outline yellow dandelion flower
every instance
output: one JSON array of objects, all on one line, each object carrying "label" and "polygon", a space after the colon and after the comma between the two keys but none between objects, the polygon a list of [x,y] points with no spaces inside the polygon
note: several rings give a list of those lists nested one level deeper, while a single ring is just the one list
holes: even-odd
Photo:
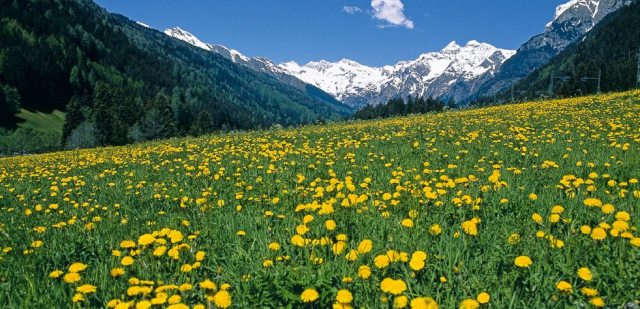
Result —
[{"label": "yellow dandelion flower", "polygon": [[405,291],[407,287],[405,282],[403,280],[399,279],[395,280],[390,278],[386,278],[380,282],[380,288],[383,292],[388,293],[395,295],[397,295],[401,294]]},{"label": "yellow dandelion flower", "polygon": [[130,256],[126,256],[121,259],[121,264],[124,266],[129,266],[133,264],[134,263],[134,259]]},{"label": "yellow dandelion flower", "polygon": [[357,250],[359,254],[365,254],[371,252],[373,248],[373,243],[371,240],[367,239],[363,240],[362,240],[358,246]]},{"label": "yellow dandelion flower", "polygon": [[117,267],[119,268],[115,268],[111,269],[110,273],[112,277],[119,277],[123,275],[124,275],[125,271],[123,268]]},{"label": "yellow dandelion flower", "polygon": [[358,268],[358,276],[363,279],[368,279],[371,275],[371,271],[370,267],[366,266],[367,265],[363,265]]},{"label": "yellow dandelion flower", "polygon": [[524,268],[526,268],[530,267],[533,263],[530,257],[526,256],[519,256],[515,258],[514,263],[517,267]]},{"label": "yellow dandelion flower", "polygon": [[543,218],[540,214],[536,213],[532,214],[532,217],[531,217],[534,222],[538,224],[542,224],[543,222]]},{"label": "yellow dandelion flower", "polygon": [[476,309],[480,307],[480,303],[474,299],[464,299],[460,304],[460,309]]},{"label": "yellow dandelion flower", "polygon": [[378,268],[383,269],[381,268],[385,268],[389,265],[390,261],[389,257],[386,255],[379,255],[374,258],[374,265]]},{"label": "yellow dandelion flower", "polygon": [[402,295],[400,296],[398,296],[393,299],[393,307],[399,309],[406,308],[408,304],[408,299],[406,296]]},{"label": "yellow dandelion flower", "polygon": [[584,295],[590,297],[597,296],[599,293],[597,289],[595,289],[587,287],[584,287],[580,289],[580,292]]},{"label": "yellow dandelion flower", "polygon": [[177,304],[181,302],[182,301],[182,297],[179,295],[172,295],[172,296],[167,299],[169,300],[167,300],[169,304]]},{"label": "yellow dandelion flower", "polygon": [[352,293],[348,290],[344,289],[342,289],[338,291],[336,297],[336,301],[341,304],[348,304],[352,302],[353,301],[353,297]]},{"label": "yellow dandelion flower", "polygon": [[606,305],[604,301],[601,297],[594,297],[588,302],[595,307],[599,308],[603,308]]},{"label": "yellow dandelion flower", "polygon": [[478,303],[482,304],[486,304],[489,303],[490,299],[490,295],[486,292],[481,292],[481,293],[477,295],[476,299]]},{"label": "yellow dandelion flower", "polygon": [[74,303],[81,302],[85,301],[85,299],[84,295],[80,293],[76,293],[72,298],[72,302]]},{"label": "yellow dandelion flower", "polygon": [[83,271],[87,269],[88,266],[85,264],[78,262],[71,264],[68,269],[69,272],[74,273],[78,273]]},{"label": "yellow dandelion flower", "polygon": [[413,220],[407,218],[407,219],[402,220],[401,225],[405,227],[410,228],[414,226],[414,224]]},{"label": "yellow dandelion flower", "polygon": [[232,299],[231,295],[228,291],[224,290],[222,290],[215,293],[213,301],[214,301],[214,305],[218,308],[227,308],[231,306],[232,304]]},{"label": "yellow dandelion flower", "polygon": [[601,207],[603,204],[601,200],[596,198],[588,198],[583,201],[583,202],[585,206],[592,207]]},{"label": "yellow dandelion flower", "polygon": [[315,301],[319,298],[319,294],[318,293],[315,289],[311,288],[307,288],[300,294],[300,298],[302,302],[306,303],[310,303]]},{"label": "yellow dandelion flower", "polygon": [[134,241],[130,240],[125,240],[120,243],[120,247],[123,249],[126,249],[135,248],[136,244]]},{"label": "yellow dandelion flower", "polygon": [[303,237],[301,235],[295,234],[291,239],[291,243],[296,246],[301,247],[302,247],[305,245],[305,241]]},{"label": "yellow dandelion flower", "polygon": [[593,279],[593,275],[591,271],[586,267],[582,267],[577,270],[577,274],[582,280],[586,281],[590,281]]},{"label": "yellow dandelion flower", "polygon": [[556,289],[563,293],[567,293],[568,294],[572,293],[573,289],[571,284],[569,282],[562,280],[556,284]]},{"label": "yellow dandelion flower", "polygon": [[145,246],[147,246],[154,243],[156,239],[152,234],[144,234],[140,236],[138,240],[138,245]]},{"label": "yellow dandelion flower", "polygon": [[199,283],[200,288],[207,290],[216,290],[217,288],[216,284],[210,280],[208,279]]},{"label": "yellow dandelion flower", "polygon": [[64,275],[63,280],[65,282],[70,284],[73,283],[79,282],[81,278],[80,274],[76,273],[68,273]]},{"label": "yellow dandelion flower", "polygon": [[51,272],[50,271],[49,277],[52,278],[58,278],[64,274],[65,273],[61,270],[55,270]]},{"label": "yellow dandelion flower", "polygon": [[614,212],[615,211],[615,207],[613,205],[609,204],[606,204],[601,207],[601,211],[605,214],[610,214]]},{"label": "yellow dandelion flower", "polygon": [[603,240],[607,237],[607,233],[606,232],[603,228],[599,227],[595,227],[597,228],[592,229],[590,236],[593,240],[595,240],[599,241]]},{"label": "yellow dandelion flower", "polygon": [[437,303],[433,298],[429,297],[419,297],[413,299],[410,304],[410,308],[413,309],[438,309],[439,307]]},{"label": "yellow dandelion flower", "polygon": [[441,226],[438,224],[434,224],[430,226],[429,230],[430,234],[434,236],[439,236],[437,235],[441,234],[442,230]]},{"label": "yellow dandelion flower", "polygon": [[137,302],[135,308],[138,309],[147,309],[152,307],[153,305],[150,301],[144,300]]},{"label": "yellow dandelion flower", "polygon": [[336,229],[337,225],[335,221],[330,219],[330,220],[325,221],[325,227],[328,231],[332,231]]},{"label": "yellow dandelion flower", "polygon": [[96,286],[88,284],[84,284],[76,288],[76,292],[84,294],[95,293],[97,290]]}]

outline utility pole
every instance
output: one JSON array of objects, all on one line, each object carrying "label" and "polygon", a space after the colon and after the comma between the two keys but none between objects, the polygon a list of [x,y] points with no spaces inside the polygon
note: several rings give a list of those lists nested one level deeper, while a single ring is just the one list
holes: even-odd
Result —
[{"label": "utility pole", "polygon": [[557,80],[565,81],[570,79],[570,77],[568,76],[557,76],[552,73],[550,79],[550,83],[548,91],[549,98],[553,97],[554,95],[554,82],[557,78]]},{"label": "utility pole", "polygon": [[515,86],[514,84],[511,88],[511,102],[515,102],[515,94],[521,95],[525,93],[527,92],[522,90],[518,91],[515,90]]},{"label": "utility pole", "polygon": [[583,83],[584,82],[592,80],[597,80],[597,93],[600,94],[601,92],[601,84],[602,70],[600,69],[597,77],[583,77],[580,79]]},{"label": "utility pole", "polygon": [[601,83],[602,71],[600,68],[598,75],[597,94],[601,94]]},{"label": "utility pole", "polygon": [[640,47],[638,47],[637,55],[637,75],[636,88],[640,88]]}]

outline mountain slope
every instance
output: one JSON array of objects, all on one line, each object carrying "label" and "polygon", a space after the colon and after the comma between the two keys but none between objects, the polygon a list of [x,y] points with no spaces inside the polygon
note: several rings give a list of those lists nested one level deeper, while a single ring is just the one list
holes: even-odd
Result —
[{"label": "mountain slope", "polygon": [[[36,111],[48,111],[64,108],[74,98],[90,97],[82,102],[91,110],[97,86],[103,84],[122,92],[122,97],[130,99],[128,112],[119,111],[121,116],[131,119],[121,121],[129,127],[140,118],[144,103],[161,91],[172,97],[173,106],[186,105],[195,113],[203,109],[210,113],[216,128],[246,128],[265,127],[275,123],[287,125],[314,121],[318,118],[336,118],[347,108],[334,102],[327,104],[324,99],[309,95],[307,89],[300,89],[284,84],[270,76],[248,69],[225,58],[168,37],[164,34],[116,14],[110,14],[90,0],[33,0],[27,1],[9,0],[0,2],[0,81],[0,86],[7,86],[17,90],[21,98],[20,107]],[[2,123],[8,127],[12,123]]]},{"label": "mountain slope", "polygon": [[352,112],[350,108],[314,86],[304,82],[280,68],[269,59],[262,57],[248,57],[236,50],[228,48],[222,45],[205,43],[189,32],[178,27],[167,29],[163,32],[169,36],[188,43],[199,48],[216,53],[233,62],[247,67],[251,69],[271,76],[283,83],[287,84],[300,90],[306,93],[310,96],[321,101],[326,104],[331,106],[337,110],[342,114],[348,114]]},{"label": "mountain slope", "polygon": [[497,73],[492,76],[482,76],[478,91],[469,95],[471,99],[492,95],[506,89],[519,80],[525,77],[538,68],[547,63],[569,45],[582,37],[607,15],[630,3],[633,0],[571,0],[557,8],[553,20],[547,24],[544,32],[532,38],[521,46],[514,57],[505,62]]},{"label": "mountain slope", "polygon": [[[570,77],[566,82],[556,81],[552,95],[567,96],[597,92],[597,81],[592,79],[598,77],[598,71],[602,72],[602,80],[601,87],[603,92],[627,90],[633,88],[636,84],[637,65],[638,61],[636,57],[640,43],[640,1],[623,8],[609,15],[580,41],[573,44],[543,67],[537,70],[515,85],[516,89],[526,92],[522,96],[531,98],[542,94],[547,95],[551,75]],[[501,97],[506,97],[510,94],[506,92]],[[588,80],[583,80],[584,77],[592,78]]]},{"label": "mountain slope", "polygon": [[347,59],[332,63],[326,61],[312,62],[302,65],[292,62],[280,64],[280,68],[308,83],[312,84],[324,90],[350,106],[361,107],[367,104],[378,105],[396,97],[419,96],[458,99],[469,91],[475,89],[476,80],[485,73],[493,74],[503,63],[515,53],[509,50],[499,49],[488,44],[470,40],[465,46],[460,46],[456,42],[452,42],[439,52],[426,53],[411,61],[402,61],[393,66],[375,67],[369,67]]}]

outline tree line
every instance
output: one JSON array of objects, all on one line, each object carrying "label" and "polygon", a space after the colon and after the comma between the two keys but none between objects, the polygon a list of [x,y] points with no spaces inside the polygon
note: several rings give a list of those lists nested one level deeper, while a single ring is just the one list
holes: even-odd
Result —
[{"label": "tree line", "polygon": [[413,114],[421,114],[442,111],[447,106],[454,106],[454,102],[449,102],[445,103],[439,99],[419,97],[413,97],[409,96],[406,100],[399,98],[390,99],[387,103],[374,106],[368,105],[357,111],[353,116],[354,119],[359,119],[363,120],[370,119],[383,118]]}]

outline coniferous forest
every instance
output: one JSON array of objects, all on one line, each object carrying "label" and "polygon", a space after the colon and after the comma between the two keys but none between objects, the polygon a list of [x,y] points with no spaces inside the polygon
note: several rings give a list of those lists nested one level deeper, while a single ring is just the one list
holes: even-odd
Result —
[{"label": "coniferous forest", "polygon": [[314,122],[320,119],[336,119],[349,113],[350,109],[317,88],[298,89],[281,83],[269,76],[235,64],[214,53],[199,49],[131,21],[123,16],[109,13],[89,0],[9,0],[0,2],[0,122],[0,145],[5,145],[4,153],[12,151],[11,140],[17,143],[24,138],[36,138],[39,132],[17,127],[20,119],[14,116],[22,109],[44,112],[59,110],[67,113],[61,137],[45,137],[44,145],[26,151],[32,151],[107,145],[115,145],[160,138],[208,133],[214,130],[238,130],[269,127],[274,124],[291,125]]},{"label": "coniferous forest", "polygon": [[445,103],[438,99],[418,97],[409,97],[405,100],[400,98],[390,99],[386,104],[382,104],[375,106],[368,105],[354,113],[353,118],[362,120],[384,118],[414,114],[422,114],[442,111],[447,106],[452,106],[456,105],[452,102]]},{"label": "coniferous forest", "polygon": [[[640,2],[636,1],[607,16],[599,23],[582,39],[574,43],[547,64],[534,72],[507,90],[495,96],[482,98],[475,105],[485,105],[494,103],[498,101],[504,102],[512,100],[523,101],[543,97],[570,97],[596,93],[598,89],[598,77],[600,73],[600,92],[624,91],[636,87],[640,49]],[[550,84],[553,75],[553,85]]]}]

